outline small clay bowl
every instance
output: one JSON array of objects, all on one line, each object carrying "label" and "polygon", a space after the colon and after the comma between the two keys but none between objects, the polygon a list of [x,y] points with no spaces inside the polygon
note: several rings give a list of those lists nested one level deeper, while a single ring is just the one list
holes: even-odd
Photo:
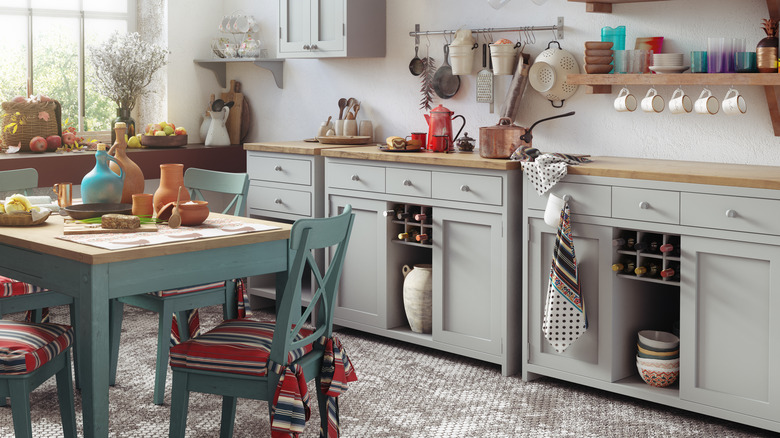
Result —
[{"label": "small clay bowl", "polygon": [[588,41],[586,42],[585,43],[585,49],[600,50],[605,50],[612,49],[613,45],[613,42],[592,41]]},{"label": "small clay bowl", "polygon": [[185,202],[179,204],[179,209],[181,216],[181,225],[186,226],[194,226],[199,225],[207,219],[210,213],[207,201],[201,201],[194,200]]}]

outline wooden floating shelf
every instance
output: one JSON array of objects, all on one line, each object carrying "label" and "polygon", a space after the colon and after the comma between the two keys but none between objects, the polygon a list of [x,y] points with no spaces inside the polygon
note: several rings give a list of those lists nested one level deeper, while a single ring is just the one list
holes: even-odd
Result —
[{"label": "wooden floating shelf", "polygon": [[728,86],[732,85],[769,86],[780,86],[780,74],[776,73],[681,73],[677,74],[568,74],[566,83],[581,85],[708,85],[723,85]]},{"label": "wooden floating shelf", "polygon": [[257,66],[271,71],[278,88],[283,88],[283,77],[284,59],[254,58],[215,58],[213,59],[195,59],[194,62],[202,67],[211,70],[215,75],[221,87],[225,88],[227,83],[226,78],[226,63],[252,63]]},{"label": "wooden floating shelf", "polygon": [[632,3],[636,3],[652,1],[663,1],[661,0],[567,0],[571,2],[575,2],[586,3],[586,12],[607,13],[612,13],[612,4]]}]

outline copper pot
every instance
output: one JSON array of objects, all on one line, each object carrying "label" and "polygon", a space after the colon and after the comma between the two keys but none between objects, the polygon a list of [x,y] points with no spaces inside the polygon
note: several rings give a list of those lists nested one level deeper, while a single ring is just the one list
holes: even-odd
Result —
[{"label": "copper pot", "polygon": [[497,125],[493,126],[479,128],[479,153],[481,157],[486,158],[507,159],[519,147],[525,145],[530,145],[530,143],[526,143],[520,138],[525,134],[526,129],[513,124],[511,119],[507,117],[501,117]]}]

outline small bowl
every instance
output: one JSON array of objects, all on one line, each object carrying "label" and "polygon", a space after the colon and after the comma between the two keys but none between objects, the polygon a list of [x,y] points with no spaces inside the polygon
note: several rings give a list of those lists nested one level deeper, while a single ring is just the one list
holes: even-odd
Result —
[{"label": "small bowl", "polygon": [[593,41],[588,41],[583,45],[585,45],[585,49],[598,50],[607,50],[612,49],[613,45],[613,42]]},{"label": "small bowl", "polygon": [[637,350],[638,354],[642,357],[656,359],[666,359],[679,358],[679,349],[674,350],[667,352],[659,352],[651,350],[646,349],[638,345]]},{"label": "small bowl", "polygon": [[181,203],[180,202],[179,209],[181,216],[181,225],[186,226],[194,226],[202,224],[208,217],[210,213],[207,201],[202,201],[193,200]]},{"label": "small bowl", "polygon": [[644,367],[656,369],[670,370],[679,369],[680,360],[679,358],[669,359],[659,359],[643,358],[637,355],[636,357],[636,361],[638,365],[642,365]]},{"label": "small bowl", "polygon": [[671,385],[677,381],[679,374],[679,368],[670,370],[657,369],[652,367],[647,367],[637,363],[637,369],[642,379],[649,385],[657,387],[665,387]]},{"label": "small bowl", "polygon": [[638,341],[651,348],[660,349],[669,349],[678,347],[680,341],[678,337],[671,333],[662,331],[652,330],[642,330],[638,332]]}]

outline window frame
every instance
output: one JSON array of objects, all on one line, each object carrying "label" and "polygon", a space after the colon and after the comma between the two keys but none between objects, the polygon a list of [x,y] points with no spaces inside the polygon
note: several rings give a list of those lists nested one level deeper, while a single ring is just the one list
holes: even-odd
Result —
[{"label": "window frame", "polygon": [[128,34],[137,30],[137,0],[127,0],[127,12],[123,13],[114,12],[88,11],[83,11],[83,1],[79,0],[79,10],[66,10],[35,8],[31,7],[32,0],[26,0],[27,8],[0,6],[0,16],[20,16],[27,17],[27,57],[26,61],[27,67],[27,95],[33,95],[34,90],[33,77],[33,54],[34,50],[33,39],[34,28],[33,23],[33,17],[76,18],[79,23],[79,41],[78,46],[79,62],[78,81],[79,85],[78,102],[78,122],[76,126],[79,135],[87,134],[92,137],[110,135],[109,131],[84,131],[86,78],[85,71],[86,62],[85,22],[90,19],[103,19],[122,20],[126,21]]}]

